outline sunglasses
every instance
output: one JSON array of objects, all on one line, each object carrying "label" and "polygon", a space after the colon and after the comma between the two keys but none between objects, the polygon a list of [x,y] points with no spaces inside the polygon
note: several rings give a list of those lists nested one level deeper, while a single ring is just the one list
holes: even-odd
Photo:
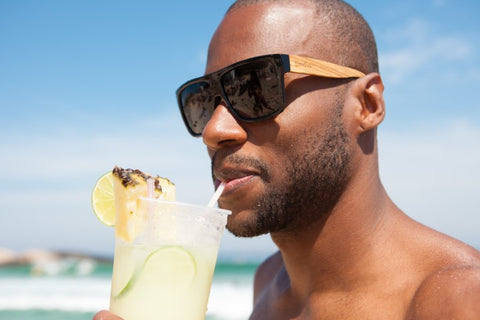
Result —
[{"label": "sunglasses", "polygon": [[255,122],[271,118],[283,111],[286,106],[284,79],[284,74],[288,72],[310,75],[327,78],[345,79],[350,78],[359,78],[366,75],[355,69],[307,57],[282,54],[272,54],[246,59],[210,74],[189,81],[182,85],[176,92],[178,103],[183,120],[190,134],[196,137],[201,136],[206,125],[211,118],[217,105],[223,100],[227,108],[237,119],[247,122]]}]

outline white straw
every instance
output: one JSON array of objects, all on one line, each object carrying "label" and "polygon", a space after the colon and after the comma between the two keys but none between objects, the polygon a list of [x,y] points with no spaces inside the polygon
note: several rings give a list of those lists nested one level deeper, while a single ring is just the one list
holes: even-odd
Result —
[{"label": "white straw", "polygon": [[[146,179],[147,189],[147,198],[150,199],[154,199],[155,179],[151,177],[150,177]],[[150,219],[153,219],[154,215],[154,205],[153,201],[148,201],[147,204],[147,208],[146,215],[147,221],[153,221]],[[152,237],[155,233],[152,228],[153,228],[154,224],[152,223],[147,223],[147,225],[150,230],[147,230],[143,231],[143,235],[150,238],[149,239],[148,241],[153,241]]]},{"label": "white straw", "polygon": [[153,198],[154,196],[154,179],[152,178],[148,178],[146,182],[147,182],[147,197],[149,198]]},{"label": "white straw", "polygon": [[222,193],[224,189],[226,183],[225,182],[221,182],[221,183],[218,187],[214,194],[210,200],[207,206],[209,207],[213,207],[218,200]]}]

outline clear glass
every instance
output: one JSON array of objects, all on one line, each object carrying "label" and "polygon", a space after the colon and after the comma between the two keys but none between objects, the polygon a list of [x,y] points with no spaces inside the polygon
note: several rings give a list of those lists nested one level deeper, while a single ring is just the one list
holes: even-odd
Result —
[{"label": "clear glass", "polygon": [[139,201],[137,214],[141,217],[134,226],[128,226],[137,230],[135,239],[129,243],[116,236],[114,262],[110,306],[110,311],[120,316],[125,320],[136,320],[165,319],[188,320],[205,319],[209,293],[220,242],[226,223],[229,211],[216,208],[197,206],[188,204],[141,198]]}]

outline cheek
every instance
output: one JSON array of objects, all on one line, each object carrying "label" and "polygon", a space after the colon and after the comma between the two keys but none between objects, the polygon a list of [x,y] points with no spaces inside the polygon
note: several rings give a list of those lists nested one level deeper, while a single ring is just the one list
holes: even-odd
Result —
[{"label": "cheek", "polygon": [[284,111],[277,116],[276,120],[282,134],[289,135],[291,140],[295,142],[301,140],[303,135],[309,132],[321,131],[328,126],[328,122],[331,117],[332,113],[336,106],[334,101],[332,101],[331,96],[328,89],[322,89],[322,90],[302,92],[298,92],[294,90],[290,90],[290,94],[287,94],[288,104]]},{"label": "cheek", "polygon": [[306,104],[299,105],[303,102],[300,98],[295,105],[291,104],[280,114],[273,120],[274,124],[269,125],[276,130],[262,133],[263,142],[261,146],[262,158],[269,163],[272,179],[274,176],[277,184],[282,180],[288,178],[287,170],[294,166],[294,159],[298,159],[298,155],[303,154],[307,151],[309,147],[306,143],[306,136],[319,129],[318,122],[322,121],[321,117],[318,117],[318,113],[312,117],[311,107]]},{"label": "cheek", "polygon": [[303,135],[294,131],[280,130],[280,131],[275,140],[268,147],[266,146],[262,147],[261,155],[264,161],[268,163],[270,179],[271,180],[267,182],[274,187],[285,184],[290,178],[290,174],[295,168],[295,159],[298,159],[299,154],[304,154],[306,148]]}]

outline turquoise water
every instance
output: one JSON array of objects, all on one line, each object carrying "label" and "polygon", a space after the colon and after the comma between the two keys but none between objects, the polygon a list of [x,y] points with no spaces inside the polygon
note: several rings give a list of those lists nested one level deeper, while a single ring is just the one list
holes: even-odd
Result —
[{"label": "turquoise water", "polygon": [[[42,265],[32,265],[0,267],[0,319],[29,320],[54,320],[58,319],[67,320],[91,319],[97,311],[108,308],[110,284],[110,280],[112,269],[111,263],[101,263],[86,259],[68,259],[59,262]],[[248,318],[251,309],[253,278],[257,263],[241,263],[219,262],[216,267],[210,297],[206,320],[236,320]]]},{"label": "turquoise water", "polygon": [[91,312],[68,312],[58,311],[38,310],[32,309],[34,310],[23,310],[19,311],[15,310],[8,310],[0,311],[0,319],[25,320],[33,320],[31,319],[40,320],[80,320],[91,319],[95,313]]},{"label": "turquoise water", "polygon": [[[25,320],[79,320],[92,319],[94,312],[67,312],[57,311],[35,310],[29,310],[25,311],[0,311],[0,319]],[[223,318],[212,316],[207,315],[206,320],[223,320]]]}]

